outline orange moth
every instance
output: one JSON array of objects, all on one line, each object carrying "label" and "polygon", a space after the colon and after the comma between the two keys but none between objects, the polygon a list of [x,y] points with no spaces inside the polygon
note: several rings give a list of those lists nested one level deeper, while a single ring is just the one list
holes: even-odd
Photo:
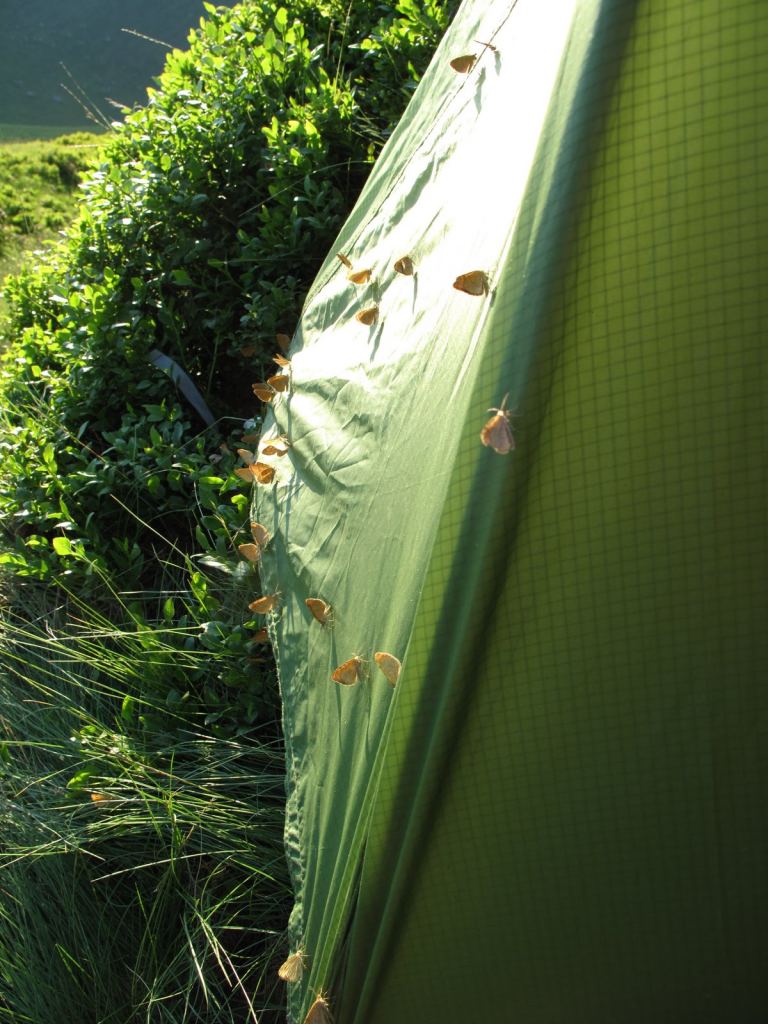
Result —
[{"label": "orange moth", "polygon": [[303,975],[305,964],[305,955],[301,949],[290,955],[278,969],[278,975],[281,980],[290,983],[294,983],[300,981]]},{"label": "orange moth", "polygon": [[278,345],[283,352],[287,352],[291,342],[290,336],[284,333],[277,333],[275,336]]},{"label": "orange moth", "polygon": [[273,467],[261,462],[255,462],[247,468],[251,472],[257,483],[264,484],[269,484],[273,480],[275,471]]},{"label": "orange moth", "polygon": [[342,253],[336,253],[337,257],[346,268],[351,271],[353,268],[352,264],[348,257]]},{"label": "orange moth", "polygon": [[333,1021],[328,1002],[323,994],[319,993],[310,1007],[308,1012],[304,1020],[304,1024],[333,1024]]},{"label": "orange moth", "polygon": [[249,434],[243,434],[242,440],[244,443],[251,444],[258,442],[260,434],[251,433]]},{"label": "orange moth", "polygon": [[290,366],[290,359],[280,354],[276,354],[273,358],[273,360],[277,365],[281,367],[286,368]]},{"label": "orange moth", "polygon": [[284,392],[288,389],[290,380],[289,376],[286,374],[277,374],[268,378],[267,384],[272,387],[275,392]]},{"label": "orange moth", "polygon": [[372,272],[369,268],[364,270],[350,271],[347,275],[348,280],[357,285],[364,284],[370,280]]},{"label": "orange moth", "polygon": [[256,397],[265,402],[271,402],[276,392],[274,388],[267,382],[257,382],[252,384],[252,391]]},{"label": "orange moth", "polygon": [[458,276],[453,284],[453,288],[466,293],[470,295],[479,296],[487,293],[489,289],[487,276],[485,272],[480,270],[476,270]]},{"label": "orange moth", "polygon": [[259,348],[254,344],[240,347],[240,354],[246,358],[255,355]]},{"label": "orange moth", "polygon": [[366,326],[371,326],[376,323],[378,316],[378,308],[377,304],[355,313],[355,319]]},{"label": "orange moth", "polygon": [[499,454],[506,454],[515,448],[515,440],[509,422],[510,413],[505,409],[509,394],[505,395],[500,408],[492,408],[487,411],[495,413],[493,417],[487,421],[480,434],[482,444],[490,447]]},{"label": "orange moth", "polygon": [[261,548],[258,544],[252,543],[243,543],[238,545],[238,550],[241,556],[252,563],[258,562],[261,556]]},{"label": "orange moth", "polygon": [[455,72],[463,74],[468,73],[472,68],[477,60],[477,56],[473,54],[468,54],[455,58],[450,61],[450,65]]},{"label": "orange moth", "polygon": [[234,469],[234,473],[241,479],[249,483],[253,483],[254,477],[249,467],[238,467]]},{"label": "orange moth", "polygon": [[96,792],[91,792],[90,797],[91,801],[98,803],[104,803],[111,802],[114,798],[108,795]]},{"label": "orange moth", "polygon": [[279,602],[280,596],[278,592],[273,594],[264,596],[248,604],[248,609],[257,614],[266,614],[276,608]]},{"label": "orange moth", "polygon": [[334,682],[347,686],[356,684],[362,677],[362,660],[359,656],[355,656],[342,664],[333,672],[331,677]]},{"label": "orange moth", "polygon": [[287,454],[290,443],[280,436],[279,438],[271,439],[266,443],[262,449],[261,454],[268,456],[274,455],[281,457]]},{"label": "orange moth", "polygon": [[315,619],[323,625],[329,624],[332,620],[332,609],[330,605],[320,598],[307,598],[304,603],[308,608]]},{"label": "orange moth", "polygon": [[267,529],[261,524],[252,521],[250,524],[250,528],[254,542],[261,548],[265,547],[270,539],[270,535]]},{"label": "orange moth", "polygon": [[384,652],[376,652],[373,658],[391,686],[395,686],[401,670],[401,662],[394,655]]},{"label": "orange moth", "polygon": [[265,644],[269,642],[269,637],[267,627],[262,627],[253,636],[251,643],[255,645],[260,644]]},{"label": "orange moth", "polygon": [[238,448],[237,451],[238,456],[248,465],[250,465],[256,461],[256,458],[253,452],[248,449]]},{"label": "orange moth", "polygon": [[395,261],[393,268],[397,273],[407,276],[413,275],[414,271],[414,267],[413,262],[410,256],[406,255]]}]

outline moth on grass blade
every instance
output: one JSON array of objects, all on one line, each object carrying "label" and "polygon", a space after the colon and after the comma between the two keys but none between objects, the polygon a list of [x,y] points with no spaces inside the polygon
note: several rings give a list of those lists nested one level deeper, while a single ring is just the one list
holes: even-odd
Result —
[{"label": "moth on grass blade", "polygon": [[332,674],[331,679],[335,682],[347,686],[354,685],[362,679],[363,669],[363,661],[359,656],[355,656],[340,665]]},{"label": "moth on grass blade", "polygon": [[398,679],[401,669],[401,662],[393,655],[386,652],[375,652],[374,659],[377,665],[386,678],[390,685],[394,687]]},{"label": "moth on grass blade", "polygon": [[487,421],[480,434],[480,438],[483,445],[490,447],[499,454],[506,454],[515,448],[515,442],[509,421],[511,413],[506,410],[506,403],[509,396],[507,393],[502,402],[501,407],[487,410],[496,414]]},{"label": "moth on grass blade", "polygon": [[257,614],[266,614],[274,610],[278,606],[280,598],[279,591],[273,594],[264,596],[248,604],[248,609]]},{"label": "moth on grass blade", "polygon": [[377,304],[355,313],[355,319],[366,326],[371,326],[375,324],[378,318],[378,308]]},{"label": "moth on grass blade", "polygon": [[333,616],[331,605],[319,598],[306,598],[305,603],[314,618],[323,626],[332,624]]},{"label": "moth on grass blade", "polygon": [[370,269],[362,269],[364,270],[350,271],[347,275],[348,280],[357,285],[365,284],[370,280],[372,272]]},{"label": "moth on grass blade", "polygon": [[278,975],[281,980],[290,983],[295,983],[301,980],[303,975],[306,961],[305,953],[299,949],[285,960],[278,970]]},{"label": "moth on grass blade", "polygon": [[414,265],[410,256],[406,255],[395,261],[393,268],[396,273],[406,276],[412,276],[414,273]]},{"label": "moth on grass blade", "polygon": [[453,284],[453,288],[470,295],[477,296],[487,294],[489,290],[488,278],[485,272],[480,270],[475,270],[458,276]]},{"label": "moth on grass blade", "polygon": [[349,270],[353,270],[353,266],[351,262],[347,256],[342,253],[336,253],[337,257],[345,267]]},{"label": "moth on grass blade", "polygon": [[324,994],[319,993],[310,1007],[308,1012],[304,1020],[304,1024],[333,1024],[333,1020],[328,1002]]}]

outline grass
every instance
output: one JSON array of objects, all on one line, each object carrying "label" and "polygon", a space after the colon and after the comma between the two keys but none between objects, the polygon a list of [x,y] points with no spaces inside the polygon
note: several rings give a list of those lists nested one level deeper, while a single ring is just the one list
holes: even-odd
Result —
[{"label": "grass", "polygon": [[[285,954],[284,929],[291,898],[283,851],[284,768],[277,721],[247,740],[219,740],[147,700],[147,678],[161,678],[166,656],[180,657],[159,626],[148,643],[133,631],[68,604],[52,610],[45,595],[32,585],[13,597],[15,606],[24,605],[24,616],[7,612],[0,639],[0,919],[0,1022],[39,1024],[56,1019],[88,1024],[272,1022],[284,1019],[283,994],[275,972]],[[162,716],[166,727],[148,732],[141,724],[144,711]]]},{"label": "grass", "polygon": [[16,273],[32,252],[53,242],[72,221],[76,213],[80,195],[78,187],[83,173],[93,163],[100,148],[99,136],[87,131],[46,141],[4,142],[0,144],[0,285],[7,274]]}]

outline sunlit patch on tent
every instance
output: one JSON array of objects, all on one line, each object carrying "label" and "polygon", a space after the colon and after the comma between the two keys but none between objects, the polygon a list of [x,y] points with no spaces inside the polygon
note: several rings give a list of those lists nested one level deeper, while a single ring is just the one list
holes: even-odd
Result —
[{"label": "sunlit patch on tent", "polygon": [[331,678],[335,682],[347,686],[356,684],[362,677],[362,668],[363,664],[362,660],[359,656],[355,656],[342,664],[333,672]]},{"label": "sunlit patch on tent", "polygon": [[509,421],[510,412],[505,409],[509,394],[505,395],[500,408],[492,408],[487,410],[496,414],[487,422],[481,431],[480,438],[483,445],[488,446],[498,453],[506,454],[515,448],[515,442]]},{"label": "sunlit patch on tent", "polygon": [[487,293],[489,289],[488,280],[486,273],[480,270],[475,270],[458,276],[453,284],[453,288],[470,295],[477,296],[483,295]]},{"label": "sunlit patch on tent", "polygon": [[384,675],[391,686],[395,686],[401,670],[401,661],[393,655],[386,652],[375,652],[374,659],[379,668]]},{"label": "sunlit patch on tent", "polygon": [[374,305],[356,313],[355,315],[355,319],[366,326],[371,326],[376,323],[378,316],[378,305]]},{"label": "sunlit patch on tent", "polygon": [[333,615],[331,605],[319,598],[306,598],[305,604],[315,619],[323,625],[327,625],[332,623]]}]

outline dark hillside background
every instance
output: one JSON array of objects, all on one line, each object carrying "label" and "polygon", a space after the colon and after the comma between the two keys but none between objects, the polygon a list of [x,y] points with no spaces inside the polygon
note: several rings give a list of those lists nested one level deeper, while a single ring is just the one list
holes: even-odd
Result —
[{"label": "dark hillside background", "polygon": [[62,66],[62,62],[90,101],[103,111],[108,120],[120,119],[119,111],[108,103],[108,99],[127,105],[146,103],[146,89],[162,69],[167,49],[121,30],[130,29],[183,49],[190,29],[197,26],[204,11],[202,0],[22,0],[0,0],[0,138],[46,137],[67,130],[95,127],[82,108],[62,86],[77,93],[77,88]]}]

